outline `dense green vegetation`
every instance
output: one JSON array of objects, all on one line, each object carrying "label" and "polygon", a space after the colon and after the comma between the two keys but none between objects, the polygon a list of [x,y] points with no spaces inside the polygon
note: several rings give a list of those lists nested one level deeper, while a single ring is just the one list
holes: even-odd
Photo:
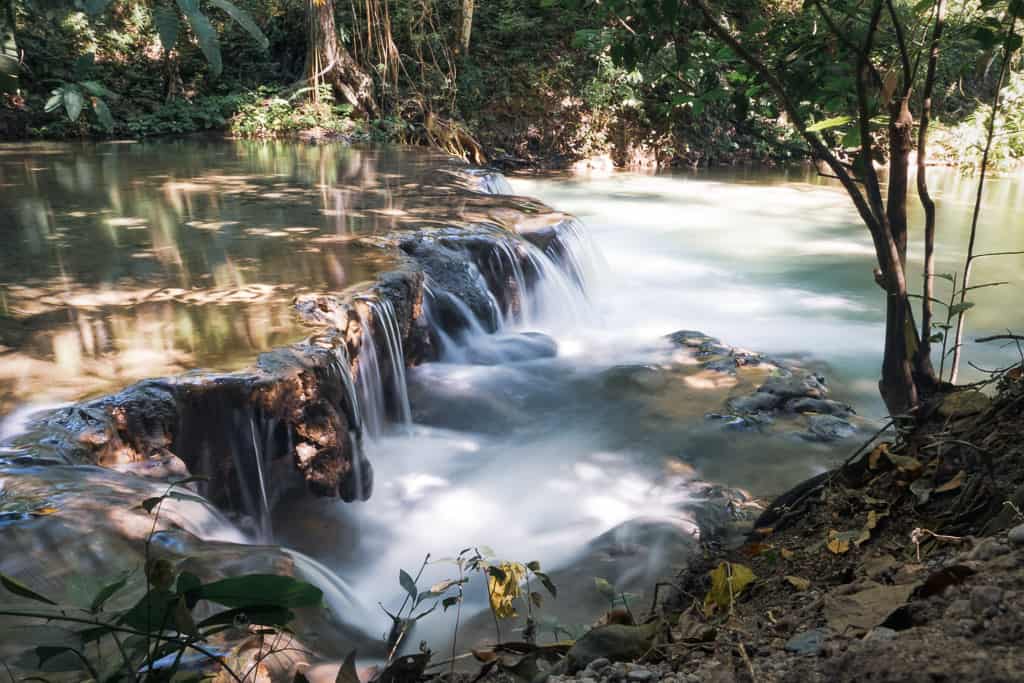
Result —
[{"label": "dense green vegetation", "polygon": [[[243,136],[283,136],[314,129],[316,133],[433,143],[462,153],[473,147],[472,136],[497,159],[540,159],[557,164],[608,152],[618,161],[705,164],[745,159],[784,159],[805,154],[806,147],[763,82],[717,37],[701,30],[706,22],[690,1],[496,0],[471,9],[467,50],[462,47],[464,3],[453,0],[397,0],[364,4],[254,0],[167,3],[151,0],[10,0],[5,6],[5,72],[17,78],[7,83],[0,119],[0,132],[6,137],[148,136],[226,129]],[[822,121],[851,103],[853,88],[843,47],[828,29],[819,6],[849,30],[863,19],[851,3],[737,2],[716,3],[715,11],[741,35],[756,41],[764,59],[782,69],[801,88],[793,94]],[[933,155],[975,164],[999,65],[997,33],[1007,2],[954,2],[948,9],[932,110],[938,130]],[[1024,153],[1024,87],[1018,58],[1011,66],[993,161],[1009,166]],[[897,2],[917,64],[935,2]],[[897,36],[888,28],[880,33],[875,77],[888,83],[895,75]],[[854,128],[837,126],[825,132],[829,144],[838,149],[856,144]]]}]

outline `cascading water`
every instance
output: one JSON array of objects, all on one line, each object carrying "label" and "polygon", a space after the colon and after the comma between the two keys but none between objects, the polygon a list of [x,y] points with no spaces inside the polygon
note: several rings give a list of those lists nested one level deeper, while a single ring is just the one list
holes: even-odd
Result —
[{"label": "cascading water", "polygon": [[[412,422],[405,375],[405,362],[400,331],[393,305],[385,299],[373,298],[362,298],[356,306],[361,328],[361,344],[357,385],[360,396],[359,404],[362,408],[361,420],[371,438],[380,437],[388,420],[388,402],[390,396],[396,407],[398,424],[406,427]],[[373,333],[375,328],[379,329],[384,341],[383,357],[378,349]],[[390,383],[385,382],[385,375],[390,375]]]}]

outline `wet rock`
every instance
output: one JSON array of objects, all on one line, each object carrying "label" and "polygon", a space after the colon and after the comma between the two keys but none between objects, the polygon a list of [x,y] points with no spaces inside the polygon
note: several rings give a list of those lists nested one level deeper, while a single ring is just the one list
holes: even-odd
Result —
[{"label": "wet rock", "polygon": [[787,641],[784,647],[786,651],[801,655],[818,655],[822,650],[829,634],[829,630],[822,628],[817,628],[795,635]]},{"label": "wet rock", "polygon": [[886,641],[895,639],[897,636],[897,631],[886,627],[879,626],[872,629],[865,635],[864,640],[867,641]]},{"label": "wet rock", "polygon": [[971,390],[960,390],[946,395],[938,407],[938,411],[941,416],[948,418],[959,418],[979,413],[987,409],[991,404],[989,397],[979,391]]},{"label": "wet rock", "polygon": [[787,399],[808,397],[819,399],[824,397],[828,391],[825,383],[825,379],[822,375],[790,373],[771,377],[758,389],[759,392],[772,394]]},{"label": "wet rock", "polygon": [[642,626],[607,625],[595,628],[588,632],[574,644],[567,654],[569,671],[574,672],[584,669],[595,660],[602,659],[621,662],[639,659],[650,649],[652,632],[650,628]]},{"label": "wet rock", "polygon": [[728,403],[729,408],[733,411],[739,413],[754,413],[764,411],[771,411],[775,410],[781,406],[784,399],[780,396],[771,393],[763,392],[756,392],[753,394],[732,399]]},{"label": "wet rock", "polygon": [[749,432],[758,431],[764,426],[773,422],[772,418],[768,415],[755,413],[746,415],[742,415],[715,413],[709,413],[705,415],[705,419],[718,422],[724,430],[731,431]]},{"label": "wet rock", "polygon": [[1014,527],[1009,531],[1008,538],[1011,543],[1019,546],[1024,544],[1024,524],[1021,524]]},{"label": "wet rock", "polygon": [[831,415],[811,415],[808,424],[808,431],[800,434],[801,437],[810,440],[829,442],[848,438],[856,434],[856,428],[848,421],[839,417]]},{"label": "wet rock", "polygon": [[706,343],[720,343],[719,339],[709,336],[702,332],[693,330],[680,330],[666,336],[666,339],[676,346],[684,347],[697,348]]},{"label": "wet rock", "polygon": [[967,554],[967,560],[989,561],[1006,554],[1010,552],[1010,548],[995,538],[985,538]]},{"label": "wet rock", "polygon": [[846,404],[833,400],[804,397],[786,401],[784,408],[786,411],[794,413],[815,413],[827,415],[832,415],[840,417],[847,417],[856,413],[853,408]]},{"label": "wet rock", "polygon": [[620,365],[609,369],[604,374],[604,386],[613,391],[617,390],[638,389],[646,391],[656,391],[664,388],[668,383],[665,373],[655,365]]}]

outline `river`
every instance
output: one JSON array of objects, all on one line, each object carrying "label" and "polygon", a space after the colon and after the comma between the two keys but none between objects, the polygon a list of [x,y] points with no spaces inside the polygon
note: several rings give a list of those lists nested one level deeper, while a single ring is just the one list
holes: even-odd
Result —
[{"label": "river", "polygon": [[[704,416],[719,409],[735,383],[679,366],[663,335],[682,329],[699,329],[729,344],[800,362],[827,377],[835,398],[851,403],[871,426],[884,413],[876,389],[882,335],[881,292],[873,281],[871,241],[840,188],[804,169],[512,178],[512,191],[578,216],[585,227],[575,256],[583,287],[559,277],[544,279],[522,313],[494,334],[470,327],[440,357],[407,372],[412,424],[393,424],[365,443],[376,481],[373,496],[362,504],[307,498],[276,506],[259,539],[312,557],[306,575],[334,574],[357,599],[336,610],[372,634],[387,629],[377,601],[394,608],[400,601],[399,568],[415,573],[425,555],[448,557],[468,546],[490,546],[503,559],[540,562],[554,571],[562,596],[548,609],[564,624],[588,623],[605,605],[592,580],[597,576],[639,596],[689,555],[714,486],[761,496],[776,493],[846,456],[857,440],[820,443],[780,434],[729,431]],[[18,433],[30,411],[118,389],[137,379],[201,368],[229,371],[249,364],[257,353],[304,336],[290,309],[293,296],[344,289],[396,264],[367,246],[367,239],[428,224],[489,219],[532,208],[529,202],[481,200],[450,194],[441,178],[461,171],[450,160],[418,151],[281,144],[184,142],[86,146],[40,145],[0,149],[0,199],[9,242],[1,256],[0,361],[0,438]],[[1006,279],[1013,284],[976,291],[968,337],[1024,327],[1024,309],[1015,305],[1021,257],[987,260],[975,272],[976,283]],[[956,272],[962,252],[975,181],[944,169],[934,175],[939,209],[940,272]],[[1019,217],[1024,193],[1019,181],[995,180],[989,189],[981,226],[980,251],[1024,249]],[[190,526],[194,534],[220,542],[255,542],[251,525],[203,512]],[[982,368],[1013,363],[1016,350],[972,343],[966,357]],[[442,640],[450,623],[440,613],[423,621],[422,636]],[[44,561],[56,543],[51,539],[17,546]],[[557,354],[533,354],[534,332],[557,343]],[[451,565],[428,566],[426,583],[452,574]],[[8,492],[21,481],[11,469],[3,477]],[[43,478],[29,488],[66,487]],[[467,601],[477,609],[484,604],[478,589]]]}]

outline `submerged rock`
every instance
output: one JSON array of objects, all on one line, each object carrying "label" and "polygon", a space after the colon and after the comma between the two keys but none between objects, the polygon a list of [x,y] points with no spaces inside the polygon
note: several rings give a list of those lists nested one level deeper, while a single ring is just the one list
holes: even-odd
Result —
[{"label": "submerged rock", "polygon": [[801,437],[810,440],[829,442],[851,437],[855,435],[858,430],[852,424],[843,418],[832,415],[812,415],[809,419],[807,432],[800,433]]}]

